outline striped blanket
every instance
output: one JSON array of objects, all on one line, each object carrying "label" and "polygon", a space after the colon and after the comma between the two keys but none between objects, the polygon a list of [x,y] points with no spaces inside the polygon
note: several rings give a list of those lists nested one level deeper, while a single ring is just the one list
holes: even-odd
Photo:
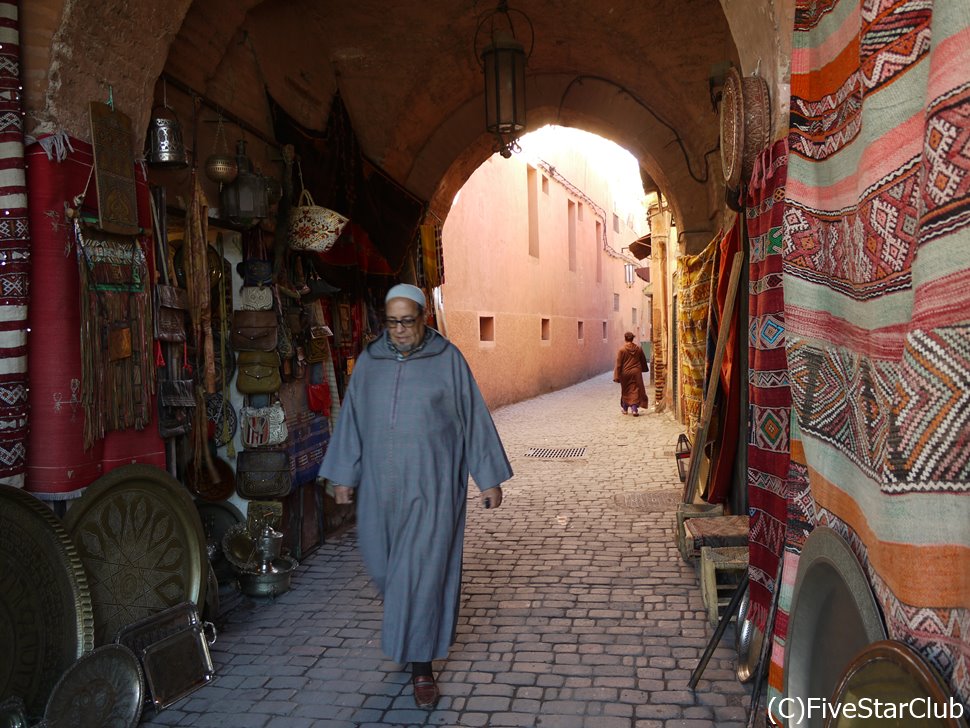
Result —
[{"label": "striped blanket", "polygon": [[797,0],[792,56],[790,150],[784,235],[785,311],[793,408],[797,417],[818,523],[835,528],[853,547],[872,584],[892,638],[909,643],[937,669],[960,700],[970,704],[970,368],[970,54],[970,5],[964,0],[940,0],[930,3],[901,0]]},{"label": "striped blanket", "polygon": [[704,397],[707,329],[717,238],[700,253],[694,256],[683,256],[678,261],[677,278],[679,294],[677,316],[678,355],[681,384],[681,407],[687,427],[688,436],[693,443],[699,426]]}]

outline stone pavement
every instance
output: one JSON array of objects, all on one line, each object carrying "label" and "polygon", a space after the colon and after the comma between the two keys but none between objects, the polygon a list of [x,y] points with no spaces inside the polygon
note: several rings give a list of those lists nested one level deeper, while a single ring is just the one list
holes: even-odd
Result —
[{"label": "stone pavement", "polygon": [[[238,728],[348,728],[359,726],[539,726],[543,728],[688,728],[744,726],[749,692],[734,676],[733,626],[727,631],[695,692],[686,684],[712,632],[704,614],[695,567],[680,560],[671,532],[680,489],[673,453],[680,427],[669,414],[621,415],[617,387],[606,373],[570,388],[496,410],[494,417],[515,472],[500,509],[485,511],[476,499],[469,503],[464,560],[464,592],[457,640],[447,661],[435,662],[443,697],[434,712],[414,709],[408,672],[380,653],[381,600],[367,578],[357,551],[355,530],[328,542],[306,558],[292,578],[292,590],[274,599],[245,600],[228,614],[212,653],[218,678],[157,716],[147,709],[142,725]],[[524,456],[532,448],[587,448],[585,458],[556,461]]]}]

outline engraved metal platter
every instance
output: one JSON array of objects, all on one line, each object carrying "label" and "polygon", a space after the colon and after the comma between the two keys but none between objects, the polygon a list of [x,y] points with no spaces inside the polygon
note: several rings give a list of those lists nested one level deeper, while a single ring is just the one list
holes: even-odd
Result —
[{"label": "engraved metal platter", "polygon": [[61,676],[79,657],[94,647],[94,619],[88,581],[78,552],[62,523],[44,503],[18,488],[0,484],[0,656],[0,696],[17,696],[23,699],[29,714],[42,715],[50,691]]},{"label": "engraved metal platter", "polygon": [[94,482],[68,511],[64,523],[76,546],[88,576],[95,619],[95,645],[107,644],[122,627],[184,601],[204,603],[207,574],[207,556],[204,532],[194,502],[184,487],[166,472],[156,467],[142,464],[132,464],[115,469]]},{"label": "engraved metal platter", "polygon": [[225,534],[231,527],[243,523],[244,518],[240,510],[234,505],[228,501],[218,502],[206,502],[196,501],[196,507],[200,516],[206,536],[211,562],[217,578],[223,582],[230,582],[234,576],[223,551],[223,538]]},{"label": "engraved metal platter", "polygon": [[[858,652],[871,643],[886,639],[886,632],[876,600],[862,567],[846,541],[833,529],[820,525],[806,538],[799,561],[793,594],[785,646],[784,669],[785,697],[806,701],[811,698],[825,700],[831,697],[838,681],[838,677]],[[823,727],[822,710],[807,716],[800,716],[789,723],[790,728],[800,726]]]},{"label": "engraved metal platter", "polygon": [[45,719],[49,728],[133,728],[139,723],[144,697],[144,679],[138,657],[124,645],[108,644],[97,648],[81,658],[65,672],[51,693],[45,712]]}]

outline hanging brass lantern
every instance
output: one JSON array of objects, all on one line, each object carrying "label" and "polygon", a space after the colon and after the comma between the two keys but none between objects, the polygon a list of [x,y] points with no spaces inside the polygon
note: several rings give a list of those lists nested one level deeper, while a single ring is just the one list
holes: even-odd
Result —
[{"label": "hanging brass lantern", "polygon": [[269,210],[266,181],[262,176],[254,173],[251,160],[246,156],[246,141],[237,139],[236,163],[238,171],[236,178],[232,183],[223,186],[220,196],[221,216],[236,224],[249,228],[260,219],[268,216]]},{"label": "hanging brass lantern", "polygon": [[[534,38],[531,21],[522,11],[510,10],[506,0],[500,0],[495,11],[480,20],[476,33],[475,42],[476,56],[483,70],[485,78],[485,96],[486,130],[497,138],[493,149],[507,159],[514,152],[520,151],[517,138],[524,131],[526,122],[525,71],[527,60],[531,54]],[[516,37],[511,13],[516,13],[524,19],[530,34],[530,46],[528,53]],[[488,32],[488,45],[478,52],[479,38],[484,29]]]},{"label": "hanging brass lantern", "polygon": [[224,131],[223,119],[220,113],[215,136],[214,152],[207,157],[205,165],[205,174],[212,181],[221,185],[231,183],[235,180],[238,173],[237,159],[229,153]]}]

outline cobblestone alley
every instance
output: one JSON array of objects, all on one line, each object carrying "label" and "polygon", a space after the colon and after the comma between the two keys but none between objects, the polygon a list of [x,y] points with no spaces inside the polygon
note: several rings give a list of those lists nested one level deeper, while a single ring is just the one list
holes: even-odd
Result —
[{"label": "cobblestone alley", "polygon": [[[604,374],[570,388],[497,410],[493,414],[515,472],[500,509],[489,511],[470,501],[464,560],[464,591],[458,638],[448,660],[435,663],[443,698],[431,713],[414,708],[408,671],[384,658],[379,647],[381,604],[357,554],[355,530],[334,538],[307,557],[293,577],[292,590],[274,600],[245,600],[228,614],[212,653],[218,678],[157,716],[147,709],[142,725],[238,728],[350,728],[354,726],[539,726],[546,728],[688,728],[744,726],[749,690],[734,678],[733,627],[726,634],[694,693],[686,683],[710,636],[694,567],[680,560],[671,532],[680,490],[672,451],[681,428],[669,414],[621,415],[612,376]],[[530,448],[585,448],[579,459],[550,460],[524,456]]]}]

